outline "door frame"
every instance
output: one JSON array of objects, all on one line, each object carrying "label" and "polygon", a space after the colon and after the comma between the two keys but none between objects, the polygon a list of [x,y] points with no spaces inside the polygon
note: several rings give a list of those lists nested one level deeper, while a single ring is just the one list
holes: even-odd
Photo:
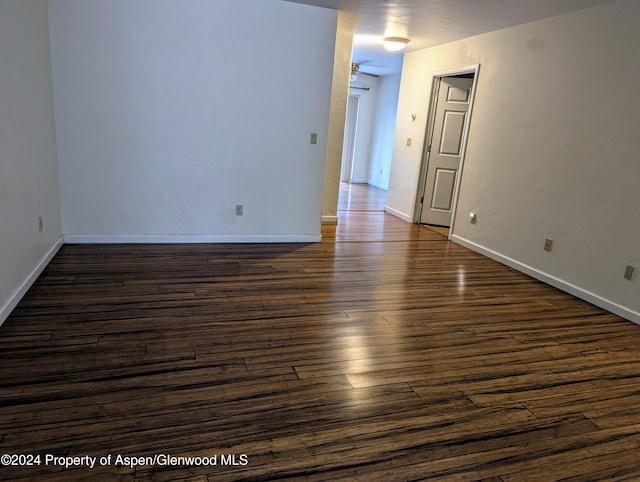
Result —
[{"label": "door frame", "polygon": [[449,232],[449,238],[450,240],[455,228],[456,214],[466,152],[470,124],[480,68],[480,64],[474,64],[465,67],[434,73],[432,76],[432,83],[429,101],[426,132],[421,163],[417,193],[415,201],[414,216],[413,222],[420,224],[422,209],[424,204],[422,198],[424,194],[425,187],[430,154],[429,149],[432,140],[437,101],[441,80],[443,78],[467,74],[473,74],[473,81],[470,96],[468,113],[465,121],[464,132],[461,145],[460,161],[454,187],[452,210]]},{"label": "door frame", "polygon": [[[343,140],[343,152],[341,161],[340,182],[351,182],[353,175],[353,170],[355,157],[358,128],[358,124],[360,112],[361,94],[348,93],[347,110],[345,117],[345,128]],[[352,97],[355,98],[355,112],[349,112],[349,107]],[[345,152],[346,149],[349,153]]]}]

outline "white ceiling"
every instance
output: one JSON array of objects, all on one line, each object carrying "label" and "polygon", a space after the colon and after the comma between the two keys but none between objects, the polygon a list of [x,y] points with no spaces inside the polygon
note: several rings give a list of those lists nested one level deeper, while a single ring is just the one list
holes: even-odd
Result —
[{"label": "white ceiling", "polygon": [[401,71],[402,54],[389,54],[382,47],[381,38],[385,36],[398,36],[410,38],[406,51],[421,49],[488,32],[610,2],[611,0],[287,0],[297,3],[348,11],[355,16],[355,32],[353,54],[353,61],[360,64],[360,70],[377,75],[383,75]]}]

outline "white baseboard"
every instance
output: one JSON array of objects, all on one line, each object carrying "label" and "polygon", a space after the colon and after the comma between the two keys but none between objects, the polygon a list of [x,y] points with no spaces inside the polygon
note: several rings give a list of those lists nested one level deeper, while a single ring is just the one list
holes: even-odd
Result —
[{"label": "white baseboard", "polygon": [[110,244],[139,243],[161,244],[162,243],[312,243],[321,241],[321,235],[316,235],[64,235],[64,242],[67,244]]},{"label": "white baseboard", "polygon": [[410,216],[406,214],[389,207],[390,206],[384,206],[384,211],[389,213],[404,220],[408,222],[412,222]]},{"label": "white baseboard", "polygon": [[63,236],[62,235],[41,259],[33,270],[14,292],[0,309],[0,326],[6,320],[30,288],[58,251],[63,246]]},{"label": "white baseboard", "polygon": [[450,239],[459,244],[515,269],[541,281],[606,310],[629,320],[640,325],[640,313],[618,304],[554,276],[544,272],[468,240],[453,234]]},{"label": "white baseboard", "polygon": [[321,222],[326,223],[338,223],[338,217],[337,215],[333,216],[327,215],[323,215],[321,219]]}]

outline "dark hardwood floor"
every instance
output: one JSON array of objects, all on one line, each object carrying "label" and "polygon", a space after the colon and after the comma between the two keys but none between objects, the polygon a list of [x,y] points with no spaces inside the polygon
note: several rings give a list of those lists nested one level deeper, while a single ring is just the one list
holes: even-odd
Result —
[{"label": "dark hardwood floor", "polygon": [[[575,481],[640,480],[640,327],[455,244],[421,226],[411,225],[381,211],[341,210],[339,224],[324,226],[321,244],[137,245],[65,245],[0,330],[0,454],[40,454],[40,465],[0,467],[0,480],[292,480]],[[67,457],[96,456],[95,467],[58,465]],[[218,465],[191,465],[167,457],[207,457]],[[116,457],[154,457],[134,464]]]},{"label": "dark hardwood floor", "polygon": [[367,184],[359,183],[354,183],[340,182],[338,212],[351,211],[384,211],[387,195],[387,191]]}]

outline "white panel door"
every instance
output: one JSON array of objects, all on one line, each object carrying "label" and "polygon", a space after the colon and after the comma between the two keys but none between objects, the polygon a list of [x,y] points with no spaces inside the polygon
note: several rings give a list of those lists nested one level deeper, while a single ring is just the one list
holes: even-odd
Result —
[{"label": "white panel door", "polygon": [[437,98],[428,161],[425,187],[423,195],[420,223],[449,227],[452,215],[453,198],[461,157],[461,151],[470,101],[473,78],[442,77]]}]

